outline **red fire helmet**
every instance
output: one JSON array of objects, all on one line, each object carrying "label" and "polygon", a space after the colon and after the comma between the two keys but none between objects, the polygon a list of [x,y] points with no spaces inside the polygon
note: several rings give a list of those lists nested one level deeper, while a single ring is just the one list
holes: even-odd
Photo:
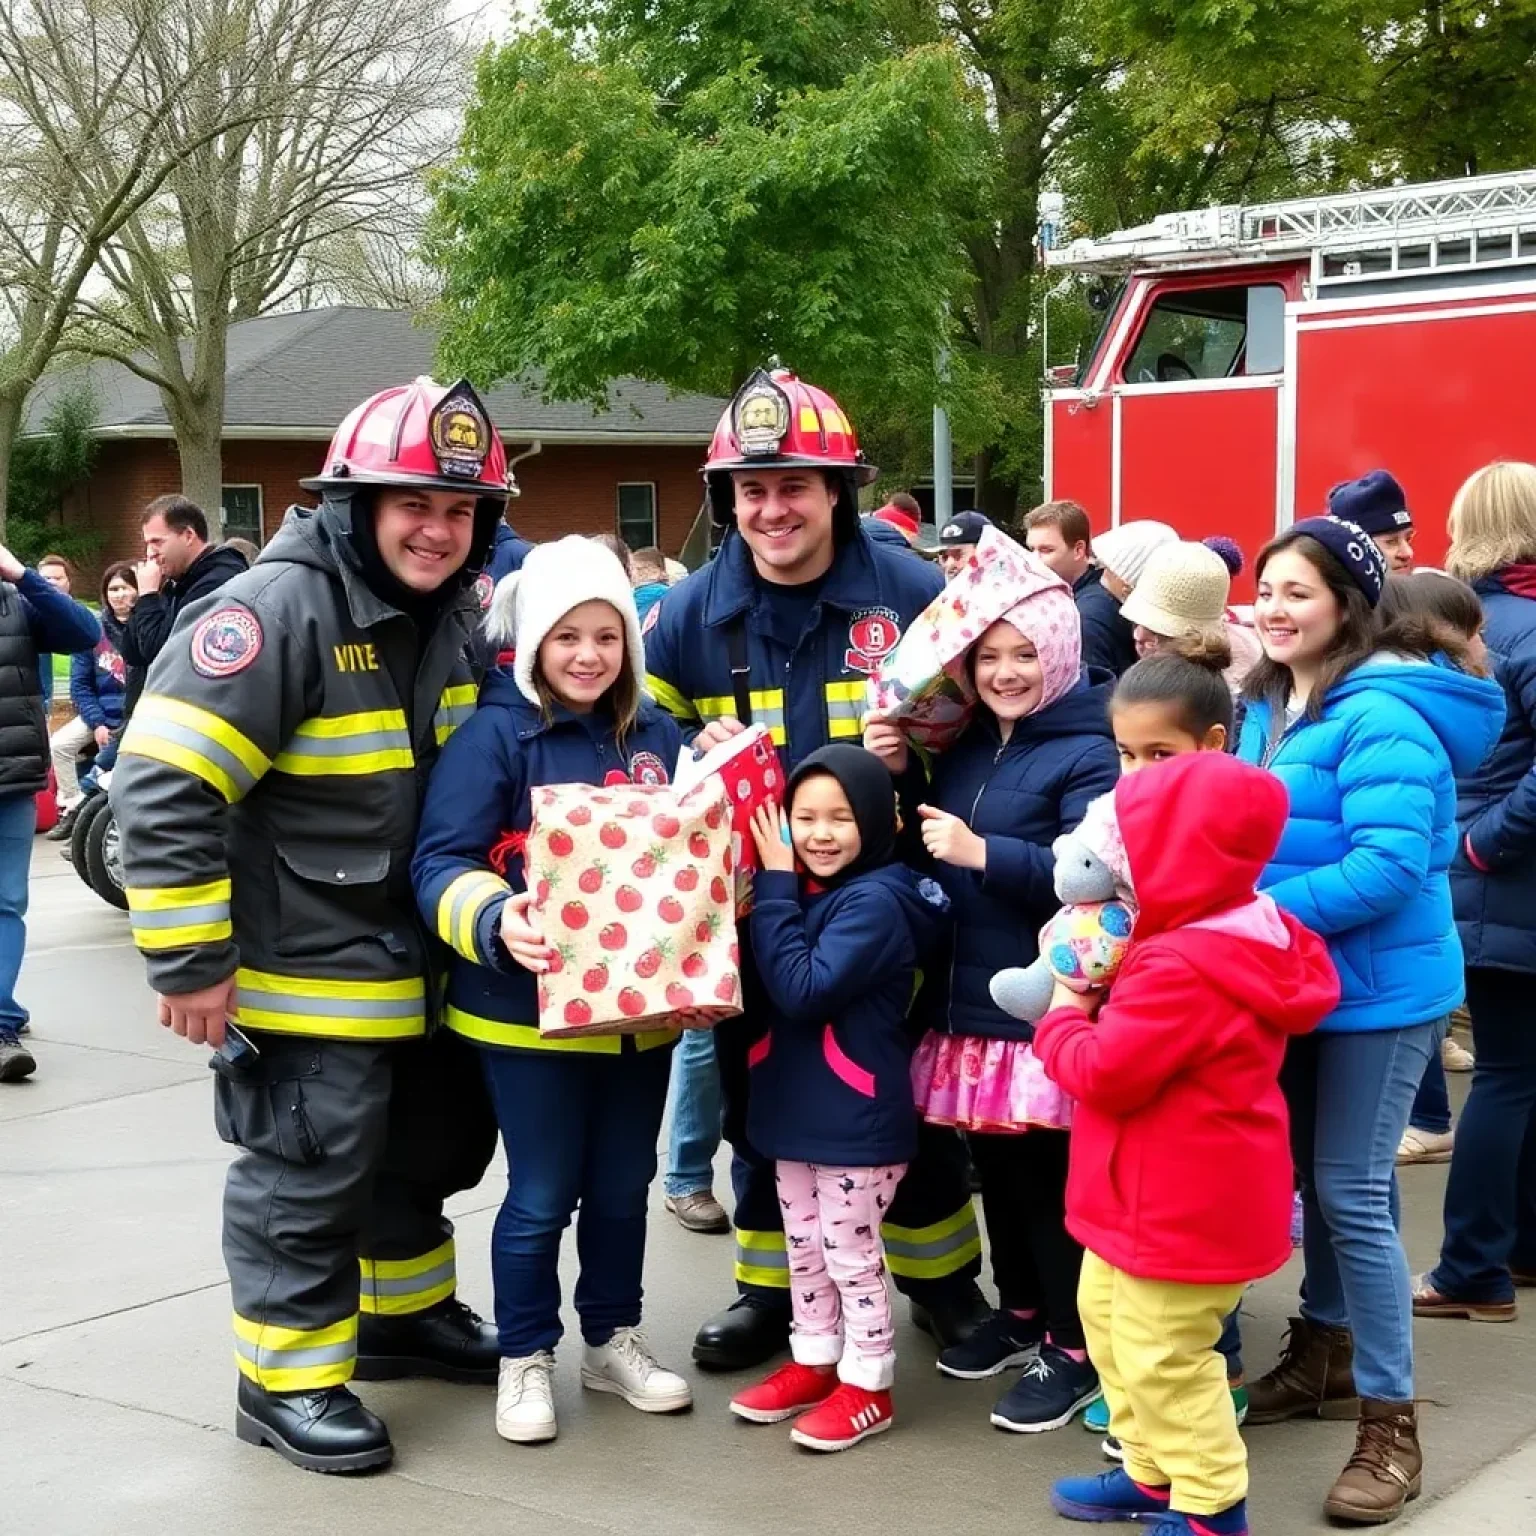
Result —
[{"label": "red fire helmet", "polygon": [[810,467],[847,472],[857,485],[869,484],[879,471],[864,460],[851,424],[831,395],[785,369],[758,370],[744,383],[721,418],[712,438],[704,475],[753,468]]},{"label": "red fire helmet", "polygon": [[307,490],[343,489],[353,485],[416,486],[437,490],[471,492],[474,496],[505,502],[511,491],[505,448],[472,386],[465,379],[446,387],[423,375],[407,385],[392,387],[373,395],[348,414],[333,436],[321,474],[299,482]]}]

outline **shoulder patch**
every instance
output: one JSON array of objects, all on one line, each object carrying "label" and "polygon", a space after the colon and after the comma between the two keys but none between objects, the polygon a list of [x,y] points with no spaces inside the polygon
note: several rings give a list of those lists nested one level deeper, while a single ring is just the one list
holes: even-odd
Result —
[{"label": "shoulder patch", "polygon": [[255,662],[261,651],[264,637],[260,622],[252,612],[244,608],[221,608],[208,615],[194,629],[191,639],[190,653],[194,671],[207,678],[223,678],[243,671]]},{"label": "shoulder patch", "polygon": [[490,605],[494,590],[494,581],[489,572],[483,571],[475,578],[472,590],[482,612],[486,611]]},{"label": "shoulder patch", "polygon": [[898,614],[890,607],[880,606],[861,610],[851,618],[844,665],[847,669],[870,674],[878,671],[881,660],[895,647],[901,636],[901,626]]},{"label": "shoulder patch", "polygon": [[663,786],[669,784],[669,775],[666,767],[659,756],[649,751],[639,751],[630,758],[629,777],[631,783],[655,787]]},{"label": "shoulder patch", "polygon": [[649,634],[659,621],[661,604],[664,599],[658,599],[650,608],[642,621],[641,630],[642,636]]}]

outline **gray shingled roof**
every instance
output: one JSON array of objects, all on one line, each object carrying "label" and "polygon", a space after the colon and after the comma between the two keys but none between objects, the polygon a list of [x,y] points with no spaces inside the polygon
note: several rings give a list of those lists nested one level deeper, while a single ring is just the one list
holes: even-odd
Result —
[{"label": "gray shingled roof", "polygon": [[[351,407],[374,392],[432,371],[436,334],[404,312],[340,306],[257,318],[232,325],[228,340],[226,430],[232,437],[259,438],[267,428],[275,435],[326,437]],[[509,441],[617,438],[633,442],[658,441],[707,442],[726,402],[700,394],[671,394],[663,385],[623,378],[610,387],[608,409],[595,412],[584,403],[548,402],[511,384],[491,390],[485,401],[496,425]],[[88,375],[99,401],[98,430],[109,437],[168,436],[170,424],[156,388],[118,363],[98,362],[49,374],[29,396],[23,432],[39,430],[51,399],[71,382]]]}]

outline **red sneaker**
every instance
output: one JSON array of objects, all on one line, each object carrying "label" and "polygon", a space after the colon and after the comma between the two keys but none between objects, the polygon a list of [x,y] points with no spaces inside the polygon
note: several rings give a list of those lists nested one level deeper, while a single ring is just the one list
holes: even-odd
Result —
[{"label": "red sneaker", "polygon": [[838,1387],[835,1366],[811,1367],[791,1361],[774,1372],[761,1382],[736,1394],[730,1402],[730,1410],[738,1416],[755,1423],[778,1423],[826,1400]]},{"label": "red sneaker", "polygon": [[798,1444],[817,1451],[834,1452],[848,1448],[873,1435],[890,1428],[893,1421],[893,1405],[889,1391],[872,1392],[847,1383],[842,1384],[813,1411],[805,1415],[790,1432],[791,1438]]}]

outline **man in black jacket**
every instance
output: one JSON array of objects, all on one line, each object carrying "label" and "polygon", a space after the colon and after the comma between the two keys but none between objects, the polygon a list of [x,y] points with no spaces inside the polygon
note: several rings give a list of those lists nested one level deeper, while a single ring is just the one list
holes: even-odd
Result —
[{"label": "man in black jacket", "polygon": [[124,632],[122,651],[127,670],[124,719],[128,719],[142,690],[147,670],[166,642],[179,614],[187,607],[217,590],[229,579],[247,568],[245,557],[235,548],[209,546],[207,517],[199,506],[179,494],[158,497],[147,505],[141,522],[147,556],[136,568],[139,596]]},{"label": "man in black jacket", "polygon": [[1087,512],[1077,501],[1056,499],[1034,509],[1025,520],[1026,546],[1071,586],[1082,625],[1082,659],[1085,667],[1102,667],[1120,676],[1137,658],[1132,627],[1120,614],[1121,600],[1103,582],[1103,569],[1093,561],[1090,551],[1091,531]]}]

